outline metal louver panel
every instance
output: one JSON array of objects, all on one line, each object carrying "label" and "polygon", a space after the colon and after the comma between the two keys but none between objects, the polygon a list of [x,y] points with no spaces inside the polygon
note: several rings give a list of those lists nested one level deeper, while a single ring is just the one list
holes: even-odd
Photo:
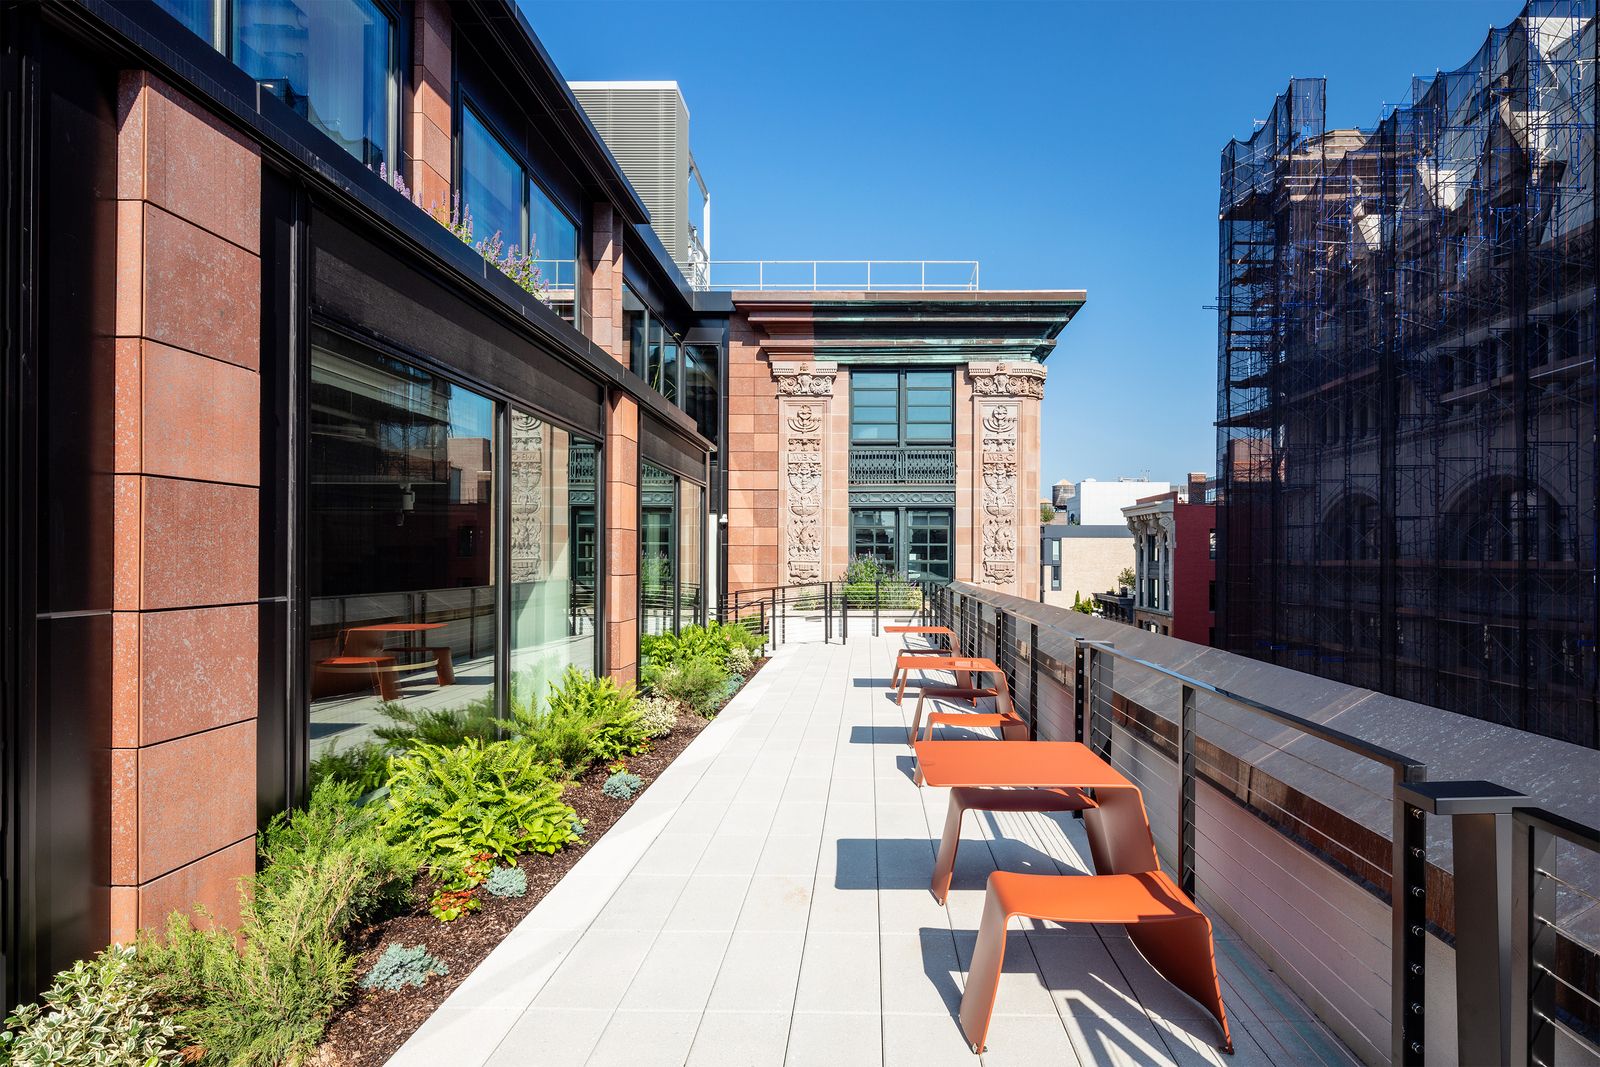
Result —
[{"label": "metal louver panel", "polygon": [[688,270],[688,188],[690,169],[688,110],[676,83],[574,82],[570,87],[650,212],[652,225],[666,249],[681,269]]}]

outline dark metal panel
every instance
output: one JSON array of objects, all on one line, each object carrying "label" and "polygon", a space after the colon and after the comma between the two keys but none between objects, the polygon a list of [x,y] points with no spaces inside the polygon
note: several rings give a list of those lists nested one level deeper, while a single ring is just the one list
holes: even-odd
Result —
[{"label": "dark metal panel", "polygon": [[320,209],[311,220],[311,307],[316,313],[352,327],[399,350],[418,353],[434,361],[445,373],[464,378],[597,438],[603,434],[603,391],[601,385],[500,323]]},{"label": "dark metal panel", "polygon": [[640,446],[642,458],[662,468],[703,486],[707,483],[708,470],[707,454],[696,441],[679,433],[673,428],[657,421],[649,412],[641,412],[640,425]]}]

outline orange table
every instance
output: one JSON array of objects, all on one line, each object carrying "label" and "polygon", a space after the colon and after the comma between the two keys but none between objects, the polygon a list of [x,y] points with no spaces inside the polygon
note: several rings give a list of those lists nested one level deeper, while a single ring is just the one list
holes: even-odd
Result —
[{"label": "orange table", "polygon": [[[383,646],[384,634],[414,635],[444,628],[446,623],[385,623],[350,627],[345,633],[344,656],[386,657],[392,662],[394,653],[433,653],[437,681],[440,686],[454,684],[452,652],[449,646],[404,645],[398,646]],[[411,669],[410,665],[398,664],[389,669],[402,671]],[[398,691],[383,694],[383,699],[398,699]],[[393,688],[394,683],[390,681],[387,686]]]},{"label": "orange table", "polygon": [[950,671],[959,675],[958,684],[964,688],[973,688],[970,675],[974,673],[992,673],[1004,678],[1004,674],[993,660],[983,657],[955,656],[943,653],[928,653],[917,652],[900,656],[897,665],[901,670],[896,698],[898,704],[902,702],[910,670],[915,669],[926,671]]}]

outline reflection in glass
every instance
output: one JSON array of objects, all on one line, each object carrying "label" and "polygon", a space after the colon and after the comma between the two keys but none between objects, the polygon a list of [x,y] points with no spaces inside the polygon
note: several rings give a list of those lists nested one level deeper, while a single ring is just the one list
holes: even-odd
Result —
[{"label": "reflection in glass", "polygon": [[373,167],[392,161],[390,150],[391,102],[391,23],[371,0],[233,0],[233,59],[254,79],[364,163]]},{"label": "reflection in glass", "polygon": [[717,379],[719,348],[714,345],[683,345],[682,350],[684,362],[684,409],[695,422],[700,433],[712,441],[716,441],[719,428]]},{"label": "reflection in glass", "polygon": [[677,479],[672,474],[646,462],[642,468],[640,492],[640,588],[642,631],[645,635],[664,633],[676,630],[677,521]]},{"label": "reflection in glass", "polygon": [[313,329],[311,356],[307,562],[311,757],[337,746],[341,751],[374,738],[374,728],[386,725],[383,702],[400,701],[413,710],[456,708],[493,698],[496,638],[493,490],[494,410],[493,402],[418,367],[378,353],[321,329]]},{"label": "reflection in glass", "polygon": [[202,38],[208,43],[213,43],[214,13],[211,0],[156,0],[157,5],[179,20],[185,27]]},{"label": "reflection in glass", "polygon": [[474,240],[488,240],[498,233],[504,250],[525,248],[523,224],[523,176],[521,168],[501,143],[472,111],[464,108],[462,138],[462,199],[464,209],[472,218]]},{"label": "reflection in glass", "polygon": [[705,490],[691,482],[679,480],[679,532],[678,545],[679,601],[678,616],[680,627],[703,623],[703,571],[704,563],[702,498]]},{"label": "reflection in glass", "polygon": [[623,295],[624,330],[629,346],[629,366],[639,377],[647,379],[647,343],[649,316],[647,308],[631,288],[624,284]]},{"label": "reflection in glass", "polygon": [[549,287],[548,291],[552,306],[563,316],[576,323],[575,315],[578,303],[578,232],[575,223],[553,200],[537,182],[529,181],[529,245],[542,275]]},{"label": "reflection in glass", "polygon": [[513,407],[510,430],[510,545],[511,597],[510,668],[512,705],[534,711],[551,683],[571,664],[591,672],[596,669],[595,628],[597,450],[596,445]]}]

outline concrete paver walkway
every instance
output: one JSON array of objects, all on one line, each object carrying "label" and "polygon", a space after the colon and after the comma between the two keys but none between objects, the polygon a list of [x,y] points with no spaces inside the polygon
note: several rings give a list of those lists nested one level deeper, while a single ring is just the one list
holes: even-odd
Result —
[{"label": "concrete paver walkway", "polygon": [[1024,923],[1010,942],[987,1053],[977,1058],[966,1045],[955,1016],[990,870],[1082,872],[1090,867],[1081,823],[1068,816],[971,814],[947,909],[934,902],[928,887],[947,792],[913,786],[905,737],[907,717],[885,694],[897,639],[854,636],[848,644],[786,646],[390,1061],[400,1065],[767,1065],[1185,1064],[1349,1063],[1349,1053],[1243,943],[1218,923],[1218,958],[1238,1052],[1232,1059],[1217,1053],[1215,1023],[1149,969],[1120,927],[1066,928]]}]

